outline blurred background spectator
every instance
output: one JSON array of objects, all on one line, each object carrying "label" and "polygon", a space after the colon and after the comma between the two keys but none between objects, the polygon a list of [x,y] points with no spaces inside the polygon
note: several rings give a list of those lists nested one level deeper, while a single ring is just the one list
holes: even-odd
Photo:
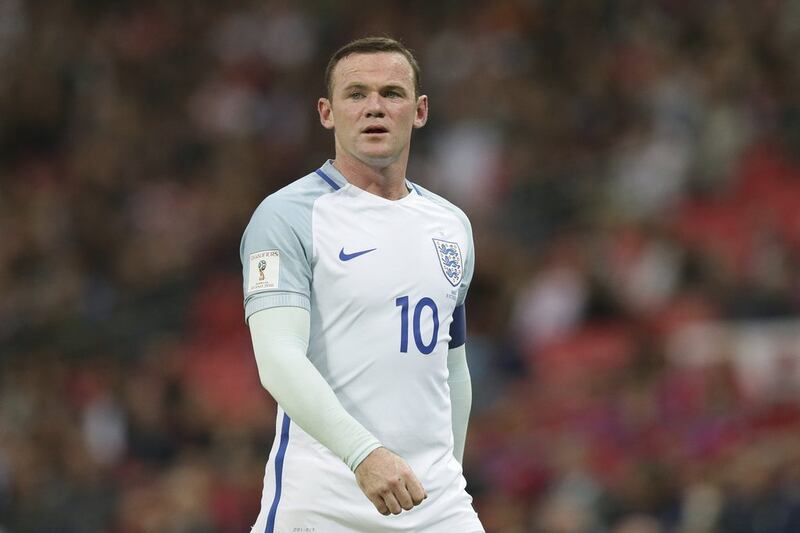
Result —
[{"label": "blurred background spectator", "polygon": [[238,243],[249,216],[264,196],[317,167],[332,151],[332,137],[318,125],[315,107],[328,54],[352,38],[389,33],[416,50],[432,105],[431,120],[415,137],[409,177],[457,202],[472,218],[479,261],[468,301],[474,404],[464,466],[477,509],[490,533],[800,532],[800,48],[800,1],[684,1],[505,0],[451,2],[199,1],[0,1],[0,532],[222,533],[247,531],[257,515],[263,470],[274,432],[274,404],[260,386],[243,317]]}]

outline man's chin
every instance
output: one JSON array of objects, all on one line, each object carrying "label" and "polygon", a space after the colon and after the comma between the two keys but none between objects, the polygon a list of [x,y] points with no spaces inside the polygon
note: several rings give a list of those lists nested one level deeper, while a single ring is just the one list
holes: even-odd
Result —
[{"label": "man's chin", "polygon": [[358,158],[365,164],[374,168],[385,168],[391,165],[398,159],[396,155],[360,154]]}]

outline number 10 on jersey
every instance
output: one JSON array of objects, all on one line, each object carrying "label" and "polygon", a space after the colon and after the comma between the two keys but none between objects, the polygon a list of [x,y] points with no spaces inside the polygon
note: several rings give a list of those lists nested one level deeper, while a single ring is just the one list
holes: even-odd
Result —
[{"label": "number 10 on jersey", "polygon": [[[412,321],[414,341],[418,350],[424,355],[429,355],[435,347],[438,339],[439,325],[438,309],[435,302],[430,297],[423,297],[415,304]],[[401,320],[400,353],[408,353],[409,327],[409,311],[410,305],[408,296],[403,296],[396,299],[396,306],[401,308]],[[428,307],[431,311],[431,318],[433,325],[433,332],[429,343],[425,344],[422,338],[421,323],[423,310]]]}]

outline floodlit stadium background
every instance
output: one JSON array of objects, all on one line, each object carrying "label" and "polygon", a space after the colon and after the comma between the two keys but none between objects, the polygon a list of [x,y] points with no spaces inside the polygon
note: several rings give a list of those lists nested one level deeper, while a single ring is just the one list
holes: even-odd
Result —
[{"label": "floodlit stadium background", "polygon": [[248,531],[258,511],[263,468],[274,431],[274,403],[260,387],[243,318],[238,244],[249,215],[264,196],[316,167],[333,153],[331,135],[319,126],[315,108],[328,55],[351,38],[387,32],[414,48],[423,69],[423,86],[431,101],[431,120],[414,138],[409,177],[458,203],[472,217],[478,257],[468,301],[468,350],[475,396],[464,467],[477,509],[490,533],[543,532],[800,532],[800,116],[800,1],[554,1],[543,0],[340,2],[0,0],[0,532],[229,533]]}]

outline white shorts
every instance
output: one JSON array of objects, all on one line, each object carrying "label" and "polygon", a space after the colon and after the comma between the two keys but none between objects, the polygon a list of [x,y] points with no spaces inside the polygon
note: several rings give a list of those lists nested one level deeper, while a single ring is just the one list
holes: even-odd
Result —
[{"label": "white shorts", "polygon": [[[398,515],[382,516],[358,487],[354,475],[345,464],[319,443],[295,439],[282,438],[278,435],[272,449],[266,470],[260,512],[251,533],[396,533],[484,533],[483,528],[472,506],[472,499],[465,489],[466,483],[455,459],[425,472],[416,472],[426,489],[428,496],[420,505]],[[300,429],[292,423],[292,430]]]}]

